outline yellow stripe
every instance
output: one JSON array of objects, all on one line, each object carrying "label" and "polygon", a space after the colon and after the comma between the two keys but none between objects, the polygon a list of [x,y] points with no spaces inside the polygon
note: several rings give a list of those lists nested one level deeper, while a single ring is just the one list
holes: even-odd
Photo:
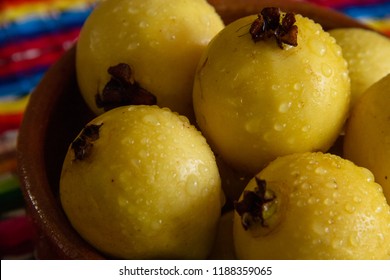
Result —
[{"label": "yellow stripe", "polygon": [[96,3],[96,0],[55,0],[48,2],[28,3],[14,7],[3,10],[1,18],[4,23],[9,22],[15,21],[33,16],[37,17],[46,15],[52,12],[55,12],[72,9],[83,9],[92,4]]},{"label": "yellow stripe", "polygon": [[390,18],[385,18],[385,19],[367,20],[364,22],[368,25],[380,31],[389,31],[390,29]]},{"label": "yellow stripe", "polygon": [[15,100],[1,100],[0,103],[0,114],[7,114],[20,113],[24,111],[28,103],[30,94],[23,97]]}]

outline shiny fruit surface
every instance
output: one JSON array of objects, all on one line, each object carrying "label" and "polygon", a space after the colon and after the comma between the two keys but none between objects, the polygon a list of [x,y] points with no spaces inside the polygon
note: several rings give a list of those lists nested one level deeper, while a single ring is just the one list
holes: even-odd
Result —
[{"label": "shiny fruit surface", "polygon": [[278,43],[273,37],[264,41],[255,41],[250,33],[251,28],[256,22],[258,16],[249,16],[231,23],[212,40],[200,61],[195,78],[193,98],[197,123],[212,147],[221,158],[235,169],[255,175],[268,163],[278,156],[292,153],[319,150],[326,151],[338,136],[347,116],[350,94],[350,83],[346,62],[342,56],[341,50],[332,37],[322,29],[320,25],[301,15],[295,15],[297,30],[297,46]]},{"label": "shiny fruit surface", "polygon": [[119,107],[102,114],[87,124],[70,146],[63,165],[60,184],[60,197],[63,208],[71,223],[82,237],[106,255],[113,258],[140,259],[202,259],[207,257],[212,248],[223,201],[220,178],[214,155],[202,135],[185,118],[167,109],[162,109],[156,106],[139,105]]},{"label": "shiny fruit surface", "polygon": [[248,185],[236,206],[234,221],[234,241],[237,258],[242,259],[376,259],[390,259],[390,207],[387,203],[380,185],[375,183],[373,174],[367,169],[357,166],[351,162],[335,155],[318,153],[299,153],[280,157],[272,162],[255,177]]},{"label": "shiny fruit surface", "polygon": [[356,104],[347,123],[344,141],[344,156],[357,164],[365,167],[369,169],[373,172],[376,181],[382,186],[388,202],[390,203],[390,109],[390,74],[373,84],[362,96]]},{"label": "shiny fruit surface", "polygon": [[336,41],[342,48],[344,58],[348,61],[349,74],[351,81],[351,107],[355,104],[361,95],[373,84],[385,76],[390,73],[390,39],[374,31],[357,28],[337,28],[329,31],[330,35],[336,39]]},{"label": "shiny fruit surface", "polygon": [[[174,111],[191,118],[193,114],[192,103],[192,85],[196,66],[203,50],[214,35],[224,27],[223,22],[212,6],[204,0],[163,1],[159,0],[108,0],[100,3],[90,15],[82,28],[77,46],[76,62],[77,78],[81,92],[88,105],[95,113],[99,114],[105,111],[106,103],[115,98],[104,98],[105,89],[112,78],[108,72],[109,67],[115,66],[121,63],[127,64],[131,70],[130,77],[126,77],[127,81],[154,95],[160,107],[167,107]],[[123,100],[112,106],[134,104],[119,96],[115,100],[119,99]],[[97,98],[104,101],[96,103]]]}]

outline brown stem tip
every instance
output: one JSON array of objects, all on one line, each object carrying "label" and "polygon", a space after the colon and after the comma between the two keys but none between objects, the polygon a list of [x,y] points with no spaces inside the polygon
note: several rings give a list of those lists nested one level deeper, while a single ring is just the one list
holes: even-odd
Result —
[{"label": "brown stem tip", "polygon": [[243,195],[243,199],[239,202],[235,202],[234,205],[236,211],[241,218],[241,222],[244,229],[247,230],[253,225],[259,225],[262,227],[268,227],[264,217],[264,213],[268,208],[268,204],[273,202],[276,196],[267,194],[266,185],[267,187],[266,181],[255,177],[256,182],[257,186],[253,191],[245,191]]},{"label": "brown stem tip", "polygon": [[129,65],[124,63],[119,63],[118,65],[109,67],[108,72],[111,76],[110,80],[105,86],[102,93],[96,95],[95,101],[98,108],[104,108],[105,111],[121,106],[128,105],[153,105],[157,104],[157,98],[151,93],[144,89],[134,80],[131,69]]},{"label": "brown stem tip", "polygon": [[283,43],[294,47],[298,45],[297,40],[298,28],[295,24],[296,21],[294,13],[286,13],[282,15],[279,8],[271,7],[264,8],[259,14],[257,18],[252,24],[249,31],[252,37],[252,39],[255,43],[259,41],[265,41],[271,38],[275,38],[278,45],[283,50]]},{"label": "brown stem tip", "polygon": [[83,160],[88,157],[91,153],[93,145],[93,142],[99,139],[99,132],[100,128],[103,124],[96,125],[94,124],[90,124],[92,125],[87,125],[82,131],[78,137],[72,142],[71,147],[73,149],[75,156],[75,160]]}]

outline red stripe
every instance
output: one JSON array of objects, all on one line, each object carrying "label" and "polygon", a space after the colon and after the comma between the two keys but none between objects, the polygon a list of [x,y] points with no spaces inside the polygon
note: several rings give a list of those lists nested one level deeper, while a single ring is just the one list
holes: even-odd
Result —
[{"label": "red stripe", "polygon": [[308,0],[304,2],[310,2],[315,3],[319,5],[333,7],[352,6],[360,6],[373,4],[384,3],[387,1],[385,0],[362,0],[358,1],[354,0],[312,0],[308,1]]},{"label": "red stripe", "polygon": [[14,43],[10,43],[1,48],[0,49],[0,57],[10,57],[13,53],[34,48],[46,48],[48,43],[62,43],[63,41],[72,40],[78,36],[80,28],[76,28],[69,31],[60,33],[54,33],[20,42]]},{"label": "red stripe", "polygon": [[44,3],[53,2],[53,0],[1,0],[4,7],[8,7],[7,8],[19,6],[27,4]]},{"label": "red stripe", "polygon": [[59,57],[63,54],[63,50],[54,50],[50,52],[44,53],[38,51],[40,50],[36,50],[38,55],[34,58],[24,60],[10,64],[8,66],[0,68],[0,76],[10,76],[21,75],[29,70],[33,69],[40,69],[45,68],[49,66],[59,59]]},{"label": "red stripe", "polygon": [[5,76],[14,75],[19,72],[23,72],[32,67],[39,67],[49,65],[56,61],[63,52],[68,49],[75,42],[81,29],[77,28],[64,33],[51,34],[46,36],[42,36],[35,39],[17,43],[9,44],[0,49],[0,76]]},{"label": "red stripe", "polygon": [[23,216],[8,219],[0,221],[0,256],[2,257],[8,255],[30,253],[33,251],[34,247],[36,232],[31,220],[30,221],[27,217]]},{"label": "red stripe", "polygon": [[23,117],[23,113],[16,113],[12,114],[0,114],[0,134],[1,134],[6,131],[10,130],[17,129],[20,127]]}]

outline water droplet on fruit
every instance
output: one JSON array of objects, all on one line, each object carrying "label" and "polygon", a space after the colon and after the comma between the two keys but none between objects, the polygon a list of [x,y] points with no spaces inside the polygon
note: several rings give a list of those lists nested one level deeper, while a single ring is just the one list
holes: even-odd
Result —
[{"label": "water droplet on fruit", "polygon": [[280,85],[272,85],[271,88],[272,90],[276,91],[280,89]]},{"label": "water droplet on fruit", "polygon": [[210,188],[206,187],[202,189],[202,193],[201,193],[203,197],[207,197],[210,192]]},{"label": "water droplet on fruit", "polygon": [[154,230],[159,230],[162,226],[163,223],[161,219],[160,219],[156,221],[153,221],[151,224],[151,229]]},{"label": "water droplet on fruit", "polygon": [[322,243],[322,240],[320,239],[316,239],[312,240],[312,242],[313,245],[318,245]]},{"label": "water droplet on fruit", "polygon": [[201,174],[208,174],[206,173],[210,170],[209,169],[206,165],[202,164],[199,164],[198,167],[198,172]]},{"label": "water droplet on fruit", "polygon": [[315,54],[319,56],[324,56],[326,54],[327,50],[326,46],[324,45],[322,41],[320,41],[316,38],[309,41],[309,47],[311,51]]},{"label": "water droplet on fruit", "polygon": [[130,42],[127,47],[128,50],[133,50],[139,47],[140,47],[140,43],[138,42]]},{"label": "water droplet on fruit", "polygon": [[150,47],[154,48],[158,48],[160,46],[160,42],[156,40],[153,40],[149,41],[149,43]]},{"label": "water droplet on fruit", "polygon": [[333,200],[329,198],[325,198],[323,202],[324,202],[325,205],[329,206],[333,204],[335,202]]},{"label": "water droplet on fruit", "polygon": [[259,122],[257,120],[253,119],[254,120],[250,120],[245,123],[244,127],[246,131],[250,133],[254,133],[258,131],[259,127]]},{"label": "water droplet on fruit", "polygon": [[310,205],[317,203],[318,201],[319,200],[315,197],[310,197],[308,200],[308,204],[312,204]]},{"label": "water droplet on fruit", "polygon": [[146,158],[150,156],[148,155],[150,155],[148,151],[144,150],[139,150],[138,155],[142,158]]},{"label": "water droplet on fruit", "polygon": [[149,24],[148,23],[144,21],[140,21],[138,25],[139,25],[140,28],[145,28],[149,27]]},{"label": "water droplet on fruit", "polygon": [[150,8],[146,10],[146,14],[151,17],[154,17],[158,15],[158,12],[159,12],[163,13],[164,11],[165,10],[161,10],[157,11],[155,8]]},{"label": "water droplet on fruit", "polygon": [[340,239],[340,240],[335,239],[335,240],[332,241],[332,246],[334,249],[338,249],[343,247],[344,245],[344,241]]},{"label": "water droplet on fruit", "polygon": [[150,138],[148,137],[143,137],[140,142],[145,145],[149,145],[150,141]]},{"label": "water droplet on fruit", "polygon": [[329,64],[325,63],[324,62],[321,66],[321,70],[322,74],[326,77],[331,77],[333,73],[333,69],[332,68]]},{"label": "water droplet on fruit", "polygon": [[286,113],[290,108],[292,104],[291,102],[286,102],[288,103],[284,103],[280,104],[279,108],[278,109],[280,113]]},{"label": "water droplet on fruit", "polygon": [[186,182],[186,190],[188,194],[192,195],[196,194],[196,193],[198,189],[198,184],[197,177],[193,175],[189,175]]},{"label": "water droplet on fruit", "polygon": [[301,130],[303,132],[308,132],[310,130],[311,126],[310,125],[306,125],[302,127]]},{"label": "water droplet on fruit", "polygon": [[161,142],[166,141],[166,136],[163,134],[159,134],[157,138],[158,141]]},{"label": "water droplet on fruit", "polygon": [[317,222],[312,225],[312,228],[314,232],[321,235],[328,232],[329,229],[322,224]]},{"label": "water droplet on fruit", "polygon": [[300,200],[298,200],[296,204],[298,207],[302,207],[306,205],[306,203],[304,201]]},{"label": "water droplet on fruit", "polygon": [[311,75],[313,71],[310,67],[306,67],[305,70],[305,74]]},{"label": "water droplet on fruit", "polygon": [[[130,14],[135,14],[139,13],[139,9],[134,7],[130,7],[132,6],[128,7],[127,12]],[[117,12],[118,12],[122,10],[120,9],[119,8],[119,4],[118,6],[117,11],[115,9],[114,12]]]},{"label": "water droplet on fruit", "polygon": [[336,189],[338,188],[338,186],[336,182],[334,181],[329,181],[331,182],[327,182],[325,185],[327,188]]},{"label": "water droplet on fruit", "polygon": [[382,212],[383,209],[382,206],[378,206],[375,210],[375,213],[379,213]]},{"label": "water droplet on fruit", "polygon": [[308,190],[312,188],[311,184],[306,182],[305,182],[301,184],[301,189],[306,190]]},{"label": "water droplet on fruit", "polygon": [[144,123],[156,125],[160,125],[160,123],[158,119],[157,117],[156,119],[156,116],[148,114],[147,114],[142,118],[144,119],[142,119]]},{"label": "water droplet on fruit", "polygon": [[313,165],[310,163],[306,165],[306,169],[310,171],[313,170]]},{"label": "water droplet on fruit", "polygon": [[141,163],[141,160],[133,158],[132,158],[130,162],[131,162],[131,163],[134,167],[139,168]]},{"label": "water droplet on fruit", "polygon": [[324,175],[328,173],[328,170],[322,167],[318,167],[315,169],[315,173],[319,175]]},{"label": "water droplet on fruit", "polygon": [[118,197],[118,203],[119,207],[124,207],[129,204],[129,201],[126,199],[122,197]]},{"label": "water droplet on fruit", "polygon": [[354,233],[350,236],[349,240],[351,245],[355,247],[359,245],[360,243],[360,239],[358,235]]},{"label": "water droplet on fruit", "polygon": [[351,214],[355,212],[356,209],[355,206],[349,203],[347,203],[344,208],[347,212]]},{"label": "water droplet on fruit", "polygon": [[284,124],[276,123],[274,126],[274,130],[276,131],[280,131],[279,132],[283,130],[284,130],[284,129],[286,126],[285,122]]},{"label": "water droplet on fruit", "polygon": [[298,91],[302,89],[302,84],[300,83],[295,83],[293,87],[294,89],[294,90]]}]

